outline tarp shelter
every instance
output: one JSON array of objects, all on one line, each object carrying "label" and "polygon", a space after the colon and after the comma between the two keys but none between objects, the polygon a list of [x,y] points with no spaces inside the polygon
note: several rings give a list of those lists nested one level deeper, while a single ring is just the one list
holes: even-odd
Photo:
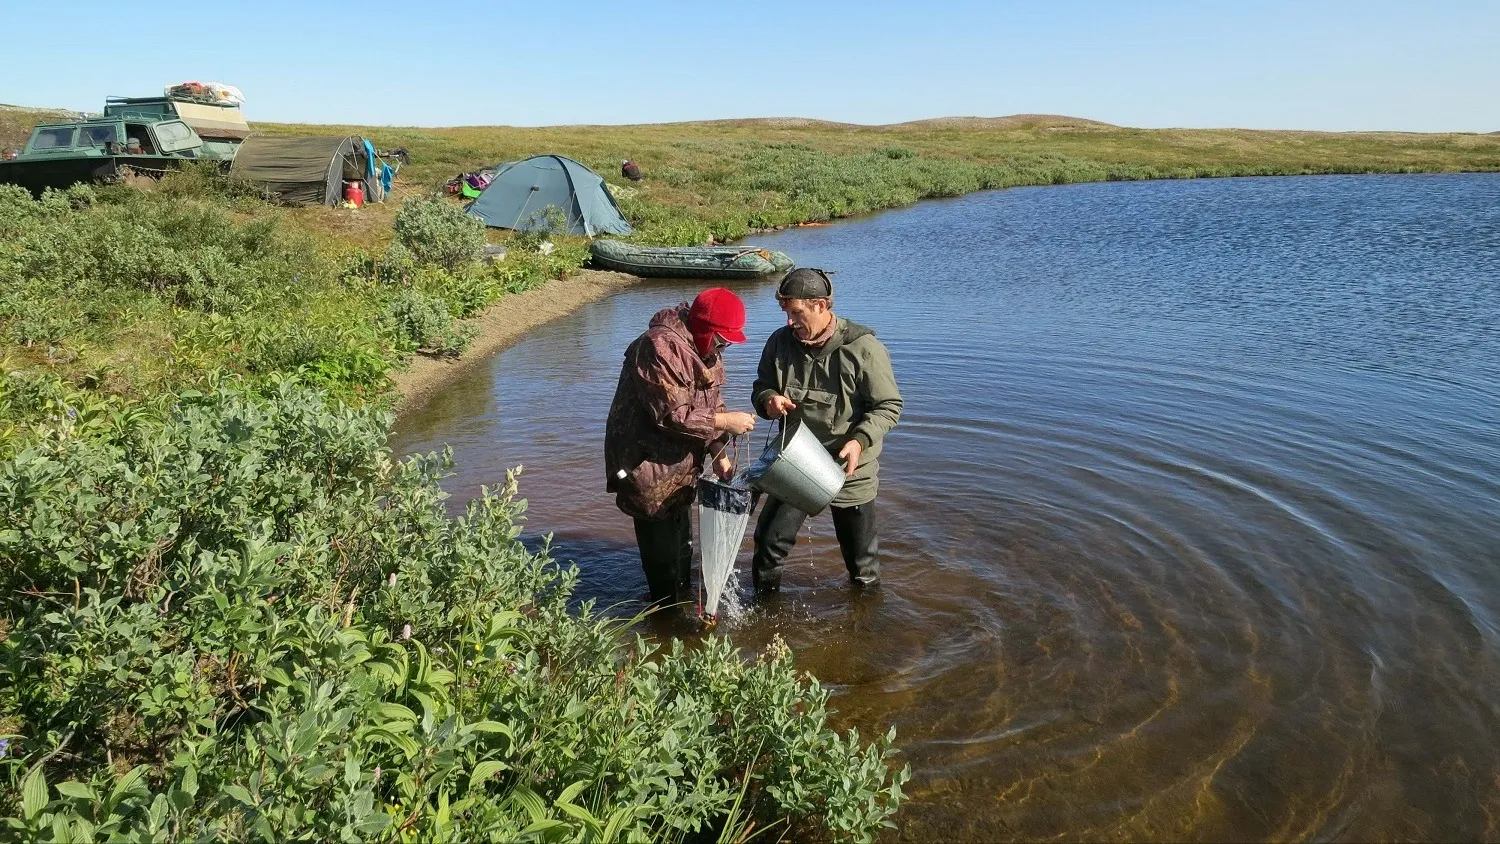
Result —
[{"label": "tarp shelter", "polygon": [[285,204],[300,205],[320,204],[335,205],[342,201],[344,181],[362,181],[366,201],[382,201],[384,194],[378,179],[369,177],[372,165],[366,143],[360,137],[278,137],[254,136],[242,143],[231,167],[231,175],[255,183]]},{"label": "tarp shelter", "polygon": [[481,218],[488,227],[523,230],[546,227],[545,208],[554,206],[566,214],[568,234],[592,236],[602,233],[625,235],[632,231],[600,176],[579,162],[560,155],[541,155],[501,166],[490,183],[468,209],[468,213]]}]

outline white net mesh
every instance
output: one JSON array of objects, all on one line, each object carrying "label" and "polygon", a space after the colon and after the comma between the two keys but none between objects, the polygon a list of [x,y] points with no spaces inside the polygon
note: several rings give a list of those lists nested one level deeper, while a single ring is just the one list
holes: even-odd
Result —
[{"label": "white net mesh", "polygon": [[704,592],[703,615],[717,618],[722,597],[732,574],[748,525],[750,514],[750,490],[740,481],[728,483],[705,477],[698,481],[699,505],[699,545],[702,583]]}]

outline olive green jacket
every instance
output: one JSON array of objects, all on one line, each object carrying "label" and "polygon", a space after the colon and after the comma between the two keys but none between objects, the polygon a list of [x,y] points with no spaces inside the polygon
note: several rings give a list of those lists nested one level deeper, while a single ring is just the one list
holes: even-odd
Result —
[{"label": "olive green jacket", "polygon": [[871,329],[838,317],[834,335],[821,349],[811,353],[786,326],[771,334],[766,343],[752,390],[752,401],[759,415],[767,419],[766,402],[774,394],[784,395],[798,405],[791,415],[807,426],[834,458],[850,439],[857,439],[864,448],[859,466],[832,504],[843,508],[873,502],[878,491],[878,460],[885,434],[898,423],[903,405],[887,350]]}]

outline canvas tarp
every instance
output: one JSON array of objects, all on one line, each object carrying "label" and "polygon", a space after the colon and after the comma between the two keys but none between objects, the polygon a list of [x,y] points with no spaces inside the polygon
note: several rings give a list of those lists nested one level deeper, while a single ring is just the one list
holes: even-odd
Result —
[{"label": "canvas tarp", "polygon": [[240,139],[247,137],[251,130],[239,109],[193,103],[173,102],[174,107],[178,116],[202,137],[222,137]]},{"label": "canvas tarp", "polygon": [[563,212],[567,220],[567,234],[593,236],[602,233],[629,235],[632,230],[599,175],[577,161],[558,155],[541,155],[502,166],[490,183],[468,209],[469,213],[482,219],[488,227],[524,230],[547,225],[545,209],[551,205]]},{"label": "canvas tarp", "polygon": [[103,114],[107,116],[144,116],[169,119],[175,117],[181,119],[206,139],[227,139],[238,141],[251,135],[252,131],[239,108],[228,104],[214,105],[165,97],[138,98],[107,97]]},{"label": "canvas tarp", "polygon": [[362,140],[355,137],[277,137],[255,136],[242,143],[231,167],[231,175],[253,182],[276,196],[282,203],[298,205],[319,204],[336,205],[341,201],[344,180],[365,180],[367,168]]}]

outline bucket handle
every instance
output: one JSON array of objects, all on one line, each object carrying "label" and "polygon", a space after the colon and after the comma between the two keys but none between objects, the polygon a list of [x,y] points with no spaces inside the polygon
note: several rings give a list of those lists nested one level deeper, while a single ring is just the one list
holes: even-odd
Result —
[{"label": "bucket handle", "polygon": [[[773,420],[775,430],[768,428],[765,441],[762,447],[762,453],[770,446],[773,436],[778,437],[778,448],[785,449],[785,430],[784,417]],[[762,490],[757,487],[752,486],[751,498],[749,512],[753,515],[762,496]]]},{"label": "bucket handle", "polygon": [[766,440],[763,446],[763,450],[771,445],[772,436],[778,436],[777,444],[779,449],[784,449],[786,444],[785,415],[783,417],[773,420],[774,429],[768,428],[766,436]]},{"label": "bucket handle", "polygon": [[[749,443],[749,434],[737,434],[732,436],[717,453],[713,453],[705,460],[702,475],[706,477],[710,474],[712,463],[718,460],[727,449],[732,449],[731,453],[736,474],[742,469],[741,450],[741,441],[745,439],[745,450],[748,455]],[[776,436],[778,448],[784,449],[786,445],[786,433],[785,416],[772,421],[773,428],[767,429],[765,442],[762,447],[762,452],[771,445],[772,438]]]}]

